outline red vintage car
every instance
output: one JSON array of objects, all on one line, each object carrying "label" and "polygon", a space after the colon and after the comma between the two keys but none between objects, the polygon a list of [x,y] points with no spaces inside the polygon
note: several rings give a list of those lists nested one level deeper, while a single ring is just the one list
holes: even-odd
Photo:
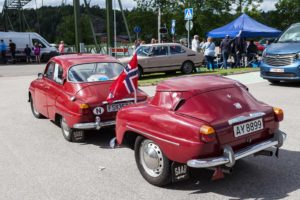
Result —
[{"label": "red vintage car", "polygon": [[[122,107],[134,102],[133,95],[128,95],[126,98],[115,101],[109,105],[106,99],[109,93],[109,89],[114,80],[118,77],[125,67],[114,58],[106,55],[82,54],[74,54],[55,57],[50,60],[47,65],[43,74],[39,74],[37,79],[31,82],[28,95],[33,115],[37,118],[46,117],[61,125],[62,132],[65,139],[69,141],[76,142],[84,141],[85,135],[85,130],[94,129],[98,130],[102,127],[115,125],[115,117],[118,110]],[[137,95],[138,101],[144,101],[148,98],[145,93],[139,90]]]},{"label": "red vintage car", "polygon": [[283,120],[283,110],[275,108],[257,100],[248,92],[248,88],[239,82],[230,79],[217,76],[186,76],[163,81],[157,86],[155,95],[146,102],[126,106],[119,111],[116,118],[116,140],[118,145],[128,145],[134,149],[136,162],[141,175],[150,183],[159,186],[175,181],[188,178],[188,167],[195,168],[207,168],[215,170],[212,179],[218,179],[224,176],[223,172],[229,172],[237,160],[250,155],[273,155],[272,147],[277,148],[276,156],[287,135],[279,130],[279,122]]}]

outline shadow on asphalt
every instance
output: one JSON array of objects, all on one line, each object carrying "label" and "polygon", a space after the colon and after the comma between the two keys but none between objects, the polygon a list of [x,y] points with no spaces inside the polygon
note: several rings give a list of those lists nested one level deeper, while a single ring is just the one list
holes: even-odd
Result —
[{"label": "shadow on asphalt", "polygon": [[[115,136],[115,132],[114,127],[105,127],[103,128],[102,128],[98,131],[93,130],[89,131],[86,131],[86,135],[85,136],[86,138],[84,143],[81,144],[83,145],[92,144],[104,149],[112,149],[109,144],[110,140],[114,138]],[[117,147],[115,148],[119,148],[121,147]]]},{"label": "shadow on asphalt", "polygon": [[300,88],[300,82],[281,82],[279,83],[270,83],[271,86],[284,87],[289,87]]},{"label": "shadow on asphalt", "polygon": [[232,174],[225,174],[225,179],[217,181],[211,181],[212,171],[201,169],[191,169],[191,177],[189,181],[172,184],[166,188],[168,189],[179,190],[191,190],[190,195],[194,195],[206,193],[214,193],[231,197],[231,199],[247,199],[251,198],[256,199],[281,199],[289,196],[289,193],[300,189],[300,173],[299,169],[300,163],[300,152],[284,150],[281,150],[279,154],[279,160],[275,157],[262,157],[249,158],[238,161],[235,166]]}]

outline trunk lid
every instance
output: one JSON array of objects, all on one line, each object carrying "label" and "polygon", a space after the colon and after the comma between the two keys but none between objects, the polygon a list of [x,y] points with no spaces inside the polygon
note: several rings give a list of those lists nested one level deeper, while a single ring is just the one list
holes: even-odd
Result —
[{"label": "trunk lid", "polygon": [[[176,113],[199,119],[206,122],[214,128],[220,145],[231,145],[234,149],[241,147],[247,143],[262,139],[270,136],[268,129],[274,126],[274,117],[272,107],[258,101],[243,87],[234,86],[226,88],[210,91],[196,95],[186,100],[186,101],[177,111]],[[234,133],[234,127],[257,119],[262,119],[263,126],[264,128],[247,134],[236,136]],[[269,120],[267,123],[266,119]]]}]

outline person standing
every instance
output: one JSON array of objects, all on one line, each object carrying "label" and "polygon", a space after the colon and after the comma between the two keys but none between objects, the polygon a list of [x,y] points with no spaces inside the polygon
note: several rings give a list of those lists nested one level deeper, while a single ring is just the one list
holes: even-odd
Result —
[{"label": "person standing", "polygon": [[237,36],[239,37],[236,37],[234,42],[235,54],[235,65],[236,67],[240,67],[242,65],[241,60],[242,60],[242,56],[245,52],[246,47],[245,43],[245,39],[243,37]]},{"label": "person standing", "polygon": [[210,70],[214,70],[214,65],[215,49],[215,45],[211,37],[209,37],[208,36],[207,41],[203,46],[204,53],[207,64],[207,69]]},{"label": "person standing", "polygon": [[0,42],[0,48],[2,61],[5,65],[7,62],[6,55],[6,51],[7,47],[3,39],[1,39]]},{"label": "person standing", "polygon": [[60,41],[59,48],[58,48],[60,56],[61,55],[65,54],[64,53],[64,41]]},{"label": "person standing", "polygon": [[36,42],[34,46],[33,51],[35,56],[36,62],[40,63],[40,53],[41,49],[39,43]]},{"label": "person standing", "polygon": [[198,52],[199,48],[200,48],[199,41],[199,36],[198,35],[194,35],[194,37],[192,41],[192,50],[196,52]]},{"label": "person standing", "polygon": [[14,63],[16,63],[16,55],[15,57],[16,51],[16,45],[10,38],[9,42],[9,46],[11,54],[13,64]]},{"label": "person standing", "polygon": [[29,44],[26,44],[26,48],[24,50],[25,56],[26,54],[26,59],[27,63],[31,62],[31,50],[28,45]]},{"label": "person standing", "polygon": [[225,69],[227,69],[227,61],[229,57],[229,55],[231,51],[231,45],[232,41],[229,37],[229,35],[225,35],[227,36],[221,41],[220,47],[223,63],[224,70]]}]

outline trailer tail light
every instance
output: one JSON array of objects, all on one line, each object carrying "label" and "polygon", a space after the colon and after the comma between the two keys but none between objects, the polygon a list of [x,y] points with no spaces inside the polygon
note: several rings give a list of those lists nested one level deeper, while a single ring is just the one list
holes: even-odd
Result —
[{"label": "trailer tail light", "polygon": [[214,142],[216,139],[216,135],[215,131],[213,127],[206,125],[204,125],[200,127],[200,133],[201,137],[200,135],[202,141],[207,143],[212,142]]},{"label": "trailer tail light", "polygon": [[275,121],[279,122],[283,120],[284,116],[283,110],[280,108],[278,108],[274,107],[273,109],[275,117]]}]

